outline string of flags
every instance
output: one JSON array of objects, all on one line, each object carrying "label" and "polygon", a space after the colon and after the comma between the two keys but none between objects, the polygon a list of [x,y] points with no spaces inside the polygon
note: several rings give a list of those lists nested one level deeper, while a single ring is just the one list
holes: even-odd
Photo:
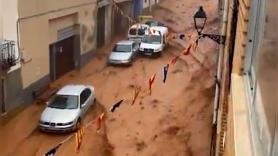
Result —
[{"label": "string of flags", "polygon": [[[88,128],[90,126],[94,123],[96,124],[96,133],[99,134],[101,129],[105,114],[106,113],[101,113],[101,114],[91,121],[85,126],[78,129],[75,133],[71,135],[61,142],[52,148],[46,153],[45,152],[45,156],[54,156],[59,148],[60,148],[62,144],[63,144],[69,140],[74,136],[75,136],[76,144],[76,152],[78,153],[81,147],[82,141],[84,134],[84,129]],[[198,38],[191,43],[183,50],[182,51],[180,55],[175,56],[169,60],[167,64],[163,66],[162,71],[162,83],[166,83],[170,66],[171,65],[175,65],[178,59],[183,55],[188,55],[191,51],[192,48],[195,52],[198,45],[199,38]],[[118,6],[114,0],[112,0],[113,6],[115,7],[116,11],[120,13],[120,14],[128,19],[130,25],[137,22],[127,14],[125,14],[123,10]],[[137,85],[134,89],[134,93],[132,98],[131,105],[134,105],[139,95],[142,90],[142,88],[138,86]],[[149,95],[153,94],[152,93],[153,85],[156,78],[156,73],[155,73],[148,79],[148,83]],[[126,99],[122,99],[112,105],[110,109],[110,112],[114,113],[122,104],[125,100]],[[149,28],[149,34],[154,34],[155,32],[156,31],[151,31]],[[183,39],[186,38],[184,34],[179,38]],[[190,40],[193,36],[191,35],[187,35]],[[169,39],[171,35],[169,35],[167,39]]]},{"label": "string of flags", "polygon": [[[163,70],[162,79],[163,83],[166,83],[167,78],[170,65],[175,65],[178,59],[183,55],[188,55],[192,49],[196,48],[196,46],[198,43],[199,42],[195,40],[194,42],[190,44],[182,51],[180,55],[174,56],[164,67],[163,65],[162,72]],[[74,134],[76,142],[76,152],[78,153],[81,147],[82,141],[84,134],[84,128],[86,128],[90,126],[91,125],[90,121],[85,127],[80,127],[82,128],[78,129],[76,133]],[[74,136],[72,135],[61,142],[57,145],[52,148],[46,153],[45,152],[45,156],[54,156],[59,148],[60,148],[62,144],[69,140],[69,139]],[[101,113],[92,123],[94,123],[95,121],[96,127],[96,133],[100,133],[101,126],[105,115],[105,113]],[[149,95],[153,94],[152,93],[153,85],[156,78],[156,73],[155,73],[149,78],[148,83]],[[142,89],[141,87],[137,86],[134,89],[134,93],[131,104],[132,105],[135,103]],[[112,105],[110,109],[110,112],[115,112],[122,104],[125,100],[126,99],[122,99]]]}]

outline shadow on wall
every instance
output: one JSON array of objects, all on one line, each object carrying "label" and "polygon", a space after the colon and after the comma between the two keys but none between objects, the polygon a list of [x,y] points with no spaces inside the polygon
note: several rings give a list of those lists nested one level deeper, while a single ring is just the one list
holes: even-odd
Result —
[{"label": "shadow on wall", "polygon": [[8,111],[22,104],[24,101],[23,97],[21,96],[22,92],[23,86],[22,82],[21,69],[19,69],[17,70],[12,72],[6,75],[4,80],[4,84],[5,90],[3,94],[2,89],[1,91],[1,98],[4,94],[5,97],[5,99],[4,108],[3,108],[3,104],[1,101],[1,112],[6,111]]}]

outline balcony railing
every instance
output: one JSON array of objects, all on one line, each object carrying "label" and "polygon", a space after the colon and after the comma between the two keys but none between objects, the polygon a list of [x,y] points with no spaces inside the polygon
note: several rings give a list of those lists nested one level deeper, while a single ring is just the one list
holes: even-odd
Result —
[{"label": "balcony railing", "polygon": [[18,59],[16,54],[15,45],[15,41],[6,40],[2,40],[2,42],[0,39],[0,68],[1,66],[2,70],[6,70],[11,69],[9,68],[15,65],[16,65],[17,59]]}]

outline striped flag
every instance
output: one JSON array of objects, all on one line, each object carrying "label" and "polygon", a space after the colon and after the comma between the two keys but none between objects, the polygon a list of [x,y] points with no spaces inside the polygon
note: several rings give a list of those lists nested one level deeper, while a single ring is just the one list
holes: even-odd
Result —
[{"label": "striped flag", "polygon": [[188,55],[190,52],[192,45],[191,43],[189,46],[188,44],[188,47],[181,53],[184,55]]},{"label": "striped flag", "polygon": [[75,134],[76,144],[76,151],[78,154],[81,146],[82,140],[82,135],[79,129]]},{"label": "striped flag", "polygon": [[98,133],[100,133],[101,125],[104,118],[104,115],[106,114],[103,113],[97,117],[96,122],[96,128],[97,126],[96,131]]},{"label": "striped flag", "polygon": [[149,93],[151,96],[152,92],[152,86],[154,82],[156,75],[157,74],[153,74],[152,77],[149,78]]},{"label": "striped flag", "polygon": [[179,57],[180,56],[176,56],[174,57],[170,60],[170,64],[173,65],[176,63]]}]

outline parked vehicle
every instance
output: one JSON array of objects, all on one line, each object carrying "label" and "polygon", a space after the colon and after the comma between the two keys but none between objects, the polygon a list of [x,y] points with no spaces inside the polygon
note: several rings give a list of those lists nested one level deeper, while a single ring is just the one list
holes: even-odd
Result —
[{"label": "parked vehicle", "polygon": [[164,26],[164,24],[160,22],[153,20],[149,20],[144,23],[150,27],[159,26]]},{"label": "parked vehicle", "polygon": [[123,40],[123,41],[118,42],[113,48],[111,53],[108,59],[108,63],[111,64],[131,64],[131,63],[133,59],[136,55],[138,51],[139,47],[138,43],[134,42],[136,41],[127,40]]},{"label": "parked vehicle", "polygon": [[151,15],[140,15],[142,16],[138,16],[139,23],[145,23],[145,22],[153,19],[153,16]]},{"label": "parked vehicle", "polygon": [[137,41],[135,42],[140,43],[145,34],[146,30],[150,27],[149,26],[145,24],[140,24],[138,23],[133,25],[129,28],[128,33],[128,39],[130,40]]},{"label": "parked vehicle", "polygon": [[150,55],[161,54],[161,53],[164,49],[166,46],[168,42],[167,37],[168,39],[168,29],[167,27],[155,26],[153,27],[151,27],[143,38],[139,48],[140,52],[141,52],[146,55]]},{"label": "parked vehicle", "polygon": [[39,128],[43,131],[52,132],[64,132],[76,130],[80,128],[82,120],[88,110],[93,104],[95,100],[95,92],[94,87],[90,86],[82,85],[68,85],[60,89],[52,99],[48,103],[47,101],[47,106],[44,110],[40,118],[39,124]]}]

